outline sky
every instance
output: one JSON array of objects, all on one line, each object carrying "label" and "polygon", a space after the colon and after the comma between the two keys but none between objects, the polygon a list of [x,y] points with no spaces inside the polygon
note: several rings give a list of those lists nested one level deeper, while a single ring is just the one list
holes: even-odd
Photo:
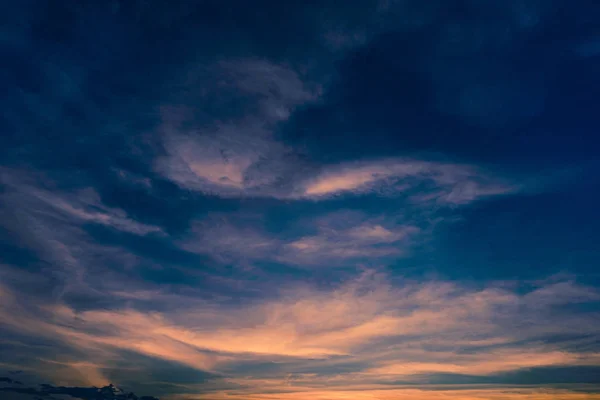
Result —
[{"label": "sky", "polygon": [[24,0],[4,3],[0,26],[1,82],[0,145],[0,391],[7,400],[106,399],[132,391],[142,400],[409,400],[600,400],[600,136],[600,3],[593,1],[527,0],[179,1],[156,0],[72,1]]}]

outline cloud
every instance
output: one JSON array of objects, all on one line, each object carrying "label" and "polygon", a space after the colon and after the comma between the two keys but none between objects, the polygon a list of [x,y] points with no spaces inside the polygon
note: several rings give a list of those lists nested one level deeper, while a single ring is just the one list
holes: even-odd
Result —
[{"label": "cloud", "polygon": [[176,128],[170,127],[163,142],[168,155],[158,159],[156,166],[158,171],[184,188],[222,197],[249,197],[303,200],[323,200],[342,195],[359,195],[412,196],[413,201],[451,205],[466,204],[485,197],[510,193],[518,189],[517,185],[495,177],[473,166],[405,158],[380,159],[319,166],[300,157],[296,151],[273,139],[266,127],[250,119],[240,125],[230,124],[218,124],[205,133],[182,133]]},{"label": "cloud", "polygon": [[42,384],[37,388],[28,388],[0,387],[0,391],[8,395],[13,394],[21,394],[31,396],[26,398],[37,398],[58,399],[53,396],[67,395],[71,398],[86,400],[159,400],[152,396],[143,396],[139,397],[131,392],[126,392],[118,388],[111,384],[103,387],[82,387],[54,386],[46,384]]},{"label": "cloud", "polygon": [[377,218],[368,218],[358,213],[348,213],[338,212],[316,220],[315,223],[316,233],[302,236],[294,239],[284,244],[277,258],[280,262],[302,265],[337,265],[344,262],[366,260],[372,261],[400,257],[404,255],[412,243],[414,237],[420,233],[421,229],[416,226],[389,218],[385,220]]},{"label": "cloud", "polygon": [[165,144],[170,156],[159,161],[159,169],[182,187],[224,197],[269,197],[281,199],[309,200],[322,200],[341,195],[360,195],[411,196],[414,201],[457,205],[466,204],[485,197],[511,193],[517,190],[517,186],[491,176],[472,166],[410,159],[384,159],[365,162],[348,162],[337,165],[312,165],[294,155],[294,151],[271,139],[250,124],[242,136],[235,127],[221,126],[213,133],[193,136],[188,134],[172,134],[167,136]]},{"label": "cloud", "polygon": [[229,90],[233,97],[250,96],[249,103],[260,105],[241,116],[224,121],[214,120],[202,129],[188,130],[182,127],[181,117],[174,116],[172,110],[165,111],[162,130],[164,147],[166,155],[157,159],[155,165],[156,171],[185,188],[225,197],[237,197],[249,195],[277,197],[277,188],[286,172],[290,172],[295,166],[290,164],[288,158],[293,158],[288,148],[273,138],[273,129],[278,123],[287,120],[296,107],[318,100],[320,88],[303,80],[297,72],[290,67],[255,59],[221,61],[212,72],[219,80],[218,91]]},{"label": "cloud", "polygon": [[[5,191],[0,196],[1,226],[11,234],[14,241],[32,253],[31,268],[41,268],[52,282],[53,287],[49,289],[49,282],[41,284],[46,295],[53,297],[60,297],[67,293],[77,293],[89,296],[102,296],[99,286],[114,284],[107,279],[113,275],[116,269],[123,271],[137,264],[141,259],[129,251],[117,246],[103,245],[92,238],[85,229],[86,225],[96,225],[142,237],[155,235],[162,238],[166,235],[160,227],[139,222],[130,217],[122,209],[105,206],[95,189],[87,188],[71,191],[63,191],[52,187],[52,183],[17,170],[2,169],[1,176]],[[2,275],[14,277],[19,280],[25,278],[28,282],[33,279],[24,276],[25,272],[7,265],[2,267]],[[104,280],[96,280],[96,276],[105,276]],[[27,289],[31,285],[25,285],[23,289]],[[124,279],[120,284],[128,280]]]},{"label": "cloud", "polygon": [[223,69],[226,77],[225,85],[230,85],[243,92],[257,96],[261,105],[261,115],[266,122],[273,122],[287,119],[295,107],[304,104],[317,100],[322,89],[319,85],[307,83],[295,70],[288,66],[279,64],[275,64],[265,60],[255,59],[236,60],[224,61],[219,64]]},{"label": "cloud", "polygon": [[490,389],[486,388],[455,390],[432,389],[432,390],[412,388],[400,389],[358,387],[345,390],[326,389],[322,388],[316,389],[298,389],[287,386],[279,386],[270,389],[270,393],[254,393],[242,390],[232,390],[225,393],[213,393],[204,395],[200,397],[195,396],[177,396],[176,399],[187,399],[198,398],[208,400],[234,399],[238,398],[250,400],[272,400],[276,399],[289,400],[347,400],[351,399],[364,400],[446,400],[519,400],[523,399],[544,400],[562,399],[567,400],[595,400],[600,399],[600,395],[592,393],[583,393],[577,390],[555,389],[526,388],[510,389]]},{"label": "cloud", "polygon": [[494,351],[482,354],[452,355],[453,361],[448,363],[438,362],[426,362],[390,363],[367,371],[380,377],[388,375],[401,376],[434,373],[449,373],[469,375],[487,375],[528,368],[561,365],[596,365],[600,360],[600,355],[596,354],[590,356],[559,351],[532,351],[511,349],[507,351]]},{"label": "cloud", "polygon": [[[482,387],[476,387],[450,390],[446,388],[440,388],[422,389],[410,387],[399,389],[384,388],[380,386],[348,388],[339,390],[330,390],[318,388],[294,388],[290,386],[276,386],[271,382],[265,381],[268,393],[259,394],[243,389],[229,390],[225,393],[183,394],[168,396],[169,399],[179,400],[194,399],[216,400],[221,399],[240,398],[254,400],[282,399],[297,400],[313,399],[320,400],[355,399],[375,400],[394,399],[438,399],[451,400],[455,399],[480,400],[510,400],[529,399],[542,400],[558,398],[568,400],[592,400],[599,399],[600,395],[567,389],[545,389],[525,387],[521,388],[503,388],[499,389]],[[153,396],[138,396],[131,392],[125,391],[111,384],[106,386],[98,387],[55,386],[44,384],[34,388],[12,387],[0,387],[0,391],[7,395],[18,394],[25,396],[20,398],[30,399],[36,396],[55,400],[56,396],[67,395],[74,399],[89,400],[111,399],[158,400]]]},{"label": "cloud", "polygon": [[194,113],[171,107],[163,107],[161,133],[164,154],[156,158],[154,168],[161,175],[183,188],[225,198],[249,197],[288,200],[323,200],[342,195],[366,195],[411,196],[414,201],[452,205],[469,203],[480,198],[514,192],[517,186],[470,165],[411,158],[375,158],[368,160],[350,160],[330,165],[314,162],[298,148],[286,144],[284,138],[275,135],[276,128],[289,119],[294,111],[302,106],[320,101],[322,89],[318,84],[312,83],[289,66],[253,59],[236,59],[221,62],[207,70],[218,83],[214,84],[223,96],[240,97],[249,105],[233,117],[214,119],[204,124],[194,124],[193,130],[187,122]]},{"label": "cloud", "polygon": [[[527,368],[557,366],[598,365],[600,353],[577,350],[566,341],[546,341],[548,335],[568,337],[579,333],[584,322],[591,332],[600,328],[586,312],[573,313],[565,310],[570,304],[583,302],[592,304],[600,300],[600,296],[596,290],[567,281],[557,282],[529,288],[521,293],[497,286],[474,288],[448,282],[405,282],[394,285],[383,275],[368,271],[358,278],[329,289],[301,285],[282,288],[276,298],[252,301],[240,307],[197,299],[182,297],[167,310],[142,312],[132,308],[77,311],[62,304],[44,305],[4,288],[0,316],[10,330],[55,341],[95,360],[94,368],[123,357],[120,353],[126,351],[173,362],[220,375],[226,388],[228,379],[241,379],[251,390],[256,390],[264,379],[271,379],[282,388],[287,376],[303,370],[334,371],[348,362],[358,366],[354,372],[337,372],[333,376],[317,374],[306,379],[306,390],[327,379],[333,394],[353,385],[371,386],[404,379],[419,379],[441,373],[485,376]],[[252,364],[268,361],[280,363],[276,371],[252,371]],[[231,375],[231,366],[250,362],[247,373]],[[78,370],[81,360],[72,353],[66,364]],[[294,381],[294,389],[303,388],[301,381]]]},{"label": "cloud", "polygon": [[158,160],[157,169],[181,186],[186,188],[224,197],[239,197],[253,192],[260,193],[265,190],[268,194],[280,178],[278,174],[283,165],[282,153],[286,150],[281,146],[267,139],[262,129],[252,123],[243,128],[233,125],[218,125],[214,131],[197,134],[168,133],[165,137],[164,145],[169,156]]},{"label": "cloud", "polygon": [[152,183],[150,179],[122,169],[114,169],[115,173],[120,180],[124,182],[135,186],[142,187],[148,189],[152,188]]},{"label": "cloud", "polygon": [[354,163],[348,163],[324,169],[320,174],[304,183],[301,195],[308,198],[324,198],[346,193],[355,194],[375,193],[395,195],[414,191],[416,187],[421,187],[420,194],[413,199],[426,200],[435,200],[440,203],[463,204],[473,201],[481,197],[509,193],[515,190],[514,186],[495,181],[472,166],[406,159],[387,159],[368,162]]},{"label": "cloud", "polygon": [[410,196],[413,202],[447,205],[462,205],[486,197],[511,193],[518,189],[517,185],[495,178],[472,166],[410,159],[385,159],[366,162],[348,162],[337,165],[312,165],[294,155],[293,150],[260,134],[253,134],[252,126],[247,127],[245,136],[237,133],[234,127],[220,126],[215,133],[195,136],[184,134],[167,135],[166,148],[172,157],[159,160],[159,168],[182,187],[224,197],[270,197],[280,199],[309,200],[323,200],[342,195],[363,195]]},{"label": "cloud", "polygon": [[24,384],[23,383],[17,380],[14,380],[8,377],[0,377],[0,382],[11,384],[20,385]]},{"label": "cloud", "polygon": [[[284,239],[269,233],[261,228],[262,221],[241,216],[214,215],[196,222],[191,229],[192,236],[181,243],[182,248],[192,252],[209,255],[220,262],[250,265],[256,261],[274,261],[290,265],[305,266],[337,266],[366,259],[371,262],[403,256],[413,242],[413,238],[421,232],[421,228],[392,217],[383,218],[371,217],[360,212],[338,211],[306,222],[304,230],[292,226]],[[311,233],[301,233],[308,227]]]},{"label": "cloud", "polygon": [[181,247],[188,251],[201,254],[208,254],[217,260],[225,263],[248,264],[257,260],[266,260],[271,258],[283,244],[280,239],[261,231],[260,225],[251,223],[260,221],[234,221],[231,217],[215,215],[196,222],[192,225],[191,236],[180,243]]},{"label": "cloud", "polygon": [[92,223],[106,226],[118,230],[140,235],[163,232],[159,227],[140,223],[128,217],[123,210],[109,207],[103,204],[97,192],[92,188],[87,188],[71,193],[63,193],[58,190],[52,190],[44,188],[21,171],[16,170],[2,169],[1,174],[2,183],[9,189],[2,197],[5,205],[29,214],[34,218],[52,218],[68,223]]}]

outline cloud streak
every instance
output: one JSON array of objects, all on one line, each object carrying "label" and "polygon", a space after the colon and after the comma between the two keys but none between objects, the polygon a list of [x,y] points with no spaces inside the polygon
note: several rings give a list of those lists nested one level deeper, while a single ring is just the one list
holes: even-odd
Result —
[{"label": "cloud streak", "polygon": [[[215,373],[229,380],[228,371],[237,364],[251,363],[244,384],[257,389],[268,376],[284,386],[286,374],[296,374],[302,369],[337,368],[347,364],[360,365],[353,373],[337,373],[340,394],[346,385],[372,385],[443,373],[486,376],[527,368],[598,365],[600,353],[579,351],[568,346],[568,342],[543,343],[538,340],[549,335],[576,335],[582,323],[586,323],[590,332],[600,333],[597,316],[560,311],[571,304],[600,302],[600,294],[595,290],[566,281],[530,288],[523,294],[501,287],[470,288],[447,282],[406,283],[394,286],[384,276],[368,271],[361,277],[330,290],[301,286],[282,289],[277,298],[233,309],[217,303],[181,298],[174,305],[178,312],[142,312],[132,309],[76,311],[64,305],[37,305],[24,308],[20,305],[25,299],[3,287],[1,317],[10,330],[54,340],[85,354],[111,354],[113,358],[121,351],[132,351],[149,357],[171,361],[196,369]],[[267,361],[281,363],[275,375],[252,372],[251,364]],[[309,386],[327,377],[309,377]],[[301,381],[295,381],[294,386],[303,387]],[[70,363],[76,367],[78,360],[72,359]]]},{"label": "cloud streak", "polygon": [[[318,167],[297,161],[283,145],[260,138],[254,138],[250,132],[245,139],[233,139],[226,132],[210,136],[171,136],[167,145],[171,153],[177,156],[161,160],[160,169],[173,171],[170,177],[183,187],[214,195],[226,197],[271,197],[279,199],[306,200],[324,200],[343,195],[359,196],[363,195],[408,196],[415,202],[433,202],[443,205],[463,205],[485,197],[513,193],[518,190],[518,186],[493,178],[473,166],[408,159],[385,159],[366,162],[351,162],[339,165]],[[219,128],[225,131],[229,128]]]},{"label": "cloud streak", "polygon": [[242,262],[248,264],[257,261],[274,261],[290,265],[303,266],[337,266],[366,259],[372,262],[401,257],[408,251],[415,237],[421,233],[421,228],[400,220],[370,217],[358,212],[340,211],[316,218],[305,223],[310,233],[302,234],[307,230],[296,227],[290,229],[289,239],[285,240],[260,229],[258,222],[250,218],[218,215],[211,216],[194,224],[191,237],[182,241],[181,246],[188,251],[209,255],[221,262]]},{"label": "cloud streak", "polygon": [[410,196],[413,201],[451,205],[466,204],[481,198],[515,192],[518,186],[480,170],[475,166],[405,157],[352,161],[331,165],[315,163],[302,156],[299,150],[285,144],[274,136],[275,127],[288,120],[295,109],[303,105],[316,103],[320,96],[320,88],[302,79],[300,75],[290,67],[252,59],[245,59],[220,63],[213,73],[218,77],[224,76],[222,85],[237,94],[254,96],[258,108],[239,117],[225,121],[215,121],[200,129],[185,128],[185,114],[171,109],[163,111],[162,137],[165,155],[156,159],[155,170],[181,187],[206,194],[228,198],[248,197],[255,198],[274,198],[284,200],[324,200],[343,195],[367,195]]},{"label": "cloud streak", "polygon": [[[255,394],[242,391],[232,391],[225,394],[211,394],[202,396],[201,399],[212,400],[217,400],[229,398],[241,398],[251,400],[269,400],[273,399],[296,400],[344,400],[349,399],[372,400],[396,400],[400,399],[423,400],[437,399],[450,400],[518,400],[523,399],[546,400],[554,399],[575,400],[595,400],[600,398],[597,394],[579,392],[574,390],[556,389],[534,389],[530,388],[508,389],[488,389],[444,390],[402,389],[368,388],[360,387],[349,390],[339,390],[309,389],[297,392],[285,387],[278,387],[275,393]],[[190,397],[182,396],[177,398],[185,399]]]},{"label": "cloud streak", "polygon": [[[71,191],[66,191],[53,187],[53,182],[13,169],[2,169],[1,174],[4,190],[0,197],[1,224],[21,247],[28,249],[38,260],[32,262],[55,280],[52,293],[45,293],[51,297],[62,296],[69,292],[92,295],[101,295],[95,287],[102,286],[101,281],[90,282],[97,276],[111,274],[111,266],[126,269],[138,263],[139,258],[130,252],[118,246],[104,245],[95,241],[85,229],[90,226],[102,226],[113,232],[119,232],[141,237],[165,237],[165,233],[161,227],[136,221],[123,210],[105,205],[101,200],[96,190],[89,188]],[[7,264],[0,272],[6,276],[18,276],[20,280],[25,272]]]},{"label": "cloud streak", "polygon": [[103,204],[97,192],[92,188],[87,188],[71,193],[61,193],[60,191],[44,188],[22,171],[6,169],[0,170],[1,182],[9,190],[3,194],[3,205],[29,213],[35,218],[51,218],[58,219],[66,223],[73,223],[80,224],[89,223],[102,225],[114,229],[139,235],[163,232],[159,227],[140,223],[130,218],[123,210],[109,207]]},{"label": "cloud streak", "polygon": [[310,178],[304,185],[300,196],[308,198],[325,198],[345,194],[367,194],[371,193],[397,195],[407,192],[412,193],[416,187],[426,185],[415,199],[424,200],[428,199],[447,204],[465,204],[486,196],[498,195],[512,192],[517,188],[491,179],[474,167],[456,164],[423,161],[411,159],[386,159],[369,162],[349,163],[327,168],[314,178]]}]

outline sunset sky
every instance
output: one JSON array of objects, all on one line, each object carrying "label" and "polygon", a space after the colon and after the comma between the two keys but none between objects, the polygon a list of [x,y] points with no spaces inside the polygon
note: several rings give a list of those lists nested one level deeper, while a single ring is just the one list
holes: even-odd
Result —
[{"label": "sunset sky", "polygon": [[11,400],[93,399],[85,388],[114,385],[128,392],[168,400],[600,400],[600,94],[600,3],[593,0],[386,0],[308,1],[177,0],[51,1],[21,0],[4,3],[0,26],[2,109],[0,116],[0,398]]}]

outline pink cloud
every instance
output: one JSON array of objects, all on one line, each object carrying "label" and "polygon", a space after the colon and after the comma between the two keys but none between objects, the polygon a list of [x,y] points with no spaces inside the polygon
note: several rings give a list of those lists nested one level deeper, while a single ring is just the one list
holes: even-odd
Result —
[{"label": "pink cloud", "polygon": [[[288,360],[279,373],[283,374],[297,362],[305,368],[328,368],[342,362],[355,362],[364,366],[360,371],[338,375],[339,391],[351,384],[373,385],[377,381],[393,380],[399,377],[431,373],[455,373],[483,375],[542,366],[598,365],[600,357],[597,353],[582,353],[561,347],[561,343],[545,344],[533,341],[544,332],[555,334],[575,333],[586,316],[561,313],[557,306],[583,301],[597,301],[599,293],[589,288],[563,281],[521,294],[501,288],[471,288],[448,282],[406,283],[400,286],[392,285],[383,275],[367,272],[357,279],[328,290],[304,286],[282,289],[278,297],[233,308],[214,302],[182,299],[171,306],[177,307],[177,314],[166,311],[143,312],[134,309],[77,311],[62,304],[35,304],[33,299],[2,289],[0,316],[8,328],[25,334],[57,341],[95,359],[109,360],[125,350],[207,371],[225,373],[231,365],[252,360]],[[557,299],[534,294],[560,289],[567,294]],[[244,378],[251,389],[264,377]],[[76,367],[83,359],[71,359],[67,362]],[[309,380],[314,384],[325,378],[317,376]],[[553,311],[553,319],[544,317]],[[96,367],[100,375],[102,363]],[[536,308],[528,307],[533,300]]]},{"label": "pink cloud", "polygon": [[[315,177],[309,178],[303,183],[303,189],[297,196],[307,198],[323,198],[343,194],[349,194],[384,193],[390,195],[409,193],[413,200],[421,202],[435,200],[439,203],[458,204],[463,204],[471,202],[483,197],[509,193],[515,191],[516,187],[501,182],[486,176],[483,172],[469,165],[452,164],[413,159],[381,159],[368,162],[351,162],[324,168],[322,172]],[[424,182],[432,187],[425,192],[415,196],[410,191]]]},{"label": "pink cloud", "polygon": [[600,395],[592,393],[584,393],[577,391],[562,389],[521,388],[515,389],[495,389],[485,388],[449,390],[433,388],[431,390],[411,388],[395,389],[373,386],[349,386],[332,389],[322,388],[305,388],[293,386],[281,382],[264,385],[265,381],[257,381],[255,387],[261,387],[270,393],[259,393],[255,390],[245,390],[241,389],[199,395],[181,395],[173,398],[184,400],[201,399],[210,400],[233,399],[256,400],[374,400],[489,400],[553,400],[557,399],[566,400],[600,400]]},{"label": "pink cloud", "polygon": [[[273,135],[277,125],[288,119],[297,107],[318,101],[321,95],[321,88],[303,79],[300,74],[289,66],[274,64],[254,59],[225,61],[212,68],[223,78],[218,85],[258,98],[259,108],[253,113],[234,120],[217,122],[198,130],[186,129],[182,123],[186,119],[173,111],[165,110],[161,132],[165,154],[155,160],[155,170],[181,187],[220,197],[263,197],[290,200],[325,200],[338,195],[363,195],[370,194],[400,196],[410,196],[413,201],[449,205],[466,204],[484,197],[514,192],[518,188],[472,166],[412,158],[391,158],[349,161],[331,165],[319,165],[300,155],[299,149],[290,147]],[[427,191],[416,194],[412,191],[425,187]]]},{"label": "pink cloud", "polygon": [[[260,221],[256,224],[252,224],[238,216],[209,217],[194,224],[192,230],[192,237],[181,242],[181,246],[188,251],[210,255],[220,261],[246,264],[258,261],[276,261],[297,266],[335,266],[348,261],[368,258],[372,261],[379,259],[402,256],[410,246],[414,237],[420,233],[422,229],[407,223],[397,222],[390,218],[387,222],[359,214],[354,216],[346,215],[349,219],[344,222],[336,221],[326,222],[323,217],[305,223],[314,231],[310,234],[291,236],[285,240],[271,235],[260,227]],[[332,217],[342,220],[346,217],[338,213],[333,213]]]}]

